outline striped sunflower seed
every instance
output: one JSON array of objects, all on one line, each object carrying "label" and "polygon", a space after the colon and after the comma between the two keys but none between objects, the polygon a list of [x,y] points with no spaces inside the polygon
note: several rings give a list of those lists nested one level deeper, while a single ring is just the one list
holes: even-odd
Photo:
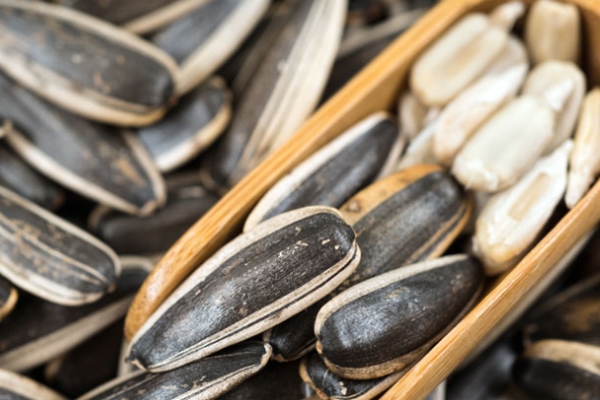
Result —
[{"label": "striped sunflower seed", "polygon": [[440,115],[433,139],[433,151],[437,160],[445,166],[451,166],[455,156],[473,133],[494,113],[505,104],[514,99],[525,78],[529,66],[525,63],[510,68],[503,72],[493,75],[485,76],[474,83],[447,105]]},{"label": "striped sunflower seed", "polygon": [[218,197],[201,186],[195,173],[191,175],[181,175],[167,178],[167,202],[165,206],[149,216],[143,217],[132,216],[115,211],[105,206],[100,206],[93,210],[88,221],[88,225],[93,232],[119,254],[137,254],[150,256],[165,253],[183,233],[218,201]]},{"label": "striped sunflower seed", "polygon": [[484,71],[501,52],[507,43],[510,31],[514,23],[524,13],[524,6],[521,2],[511,1],[498,7],[489,15],[478,13],[471,13],[464,17],[436,40],[416,61],[412,68],[409,80],[411,90],[419,99],[422,103],[428,106],[444,106],[484,72]]},{"label": "striped sunflower seed", "polygon": [[51,0],[55,3],[81,11],[117,25],[124,25],[125,29],[138,34],[143,34],[151,32],[169,23],[204,4],[207,0],[130,0],[126,1],[116,0]]},{"label": "striped sunflower seed", "polygon": [[512,187],[491,197],[481,213],[476,223],[476,230],[473,240],[474,251],[482,261],[487,275],[496,275],[514,266],[533,243],[549,219],[552,213],[564,194],[567,182],[567,164],[573,141],[568,140],[551,154],[539,160],[533,168]]},{"label": "striped sunflower seed", "polygon": [[545,152],[550,152],[566,140],[572,136],[580,111],[583,100],[586,93],[586,79],[584,74],[575,64],[556,61],[548,61],[537,65],[530,73],[525,83],[522,91],[523,95],[542,95],[554,85],[560,84],[560,82],[569,81],[572,85],[572,91],[564,105],[557,104],[555,108],[557,112],[556,125],[552,139]]},{"label": "striped sunflower seed", "polygon": [[[469,218],[470,208],[468,200],[454,180],[435,166],[418,166],[394,174],[369,186],[350,199],[340,210],[344,217],[357,233],[357,240],[361,253],[361,262],[351,277],[341,285],[339,289],[347,288],[355,284],[404,265],[437,257],[445,251],[459,234]],[[265,335],[263,339],[272,344],[274,358],[279,361],[296,359],[312,349],[316,340],[313,327],[315,318],[320,308],[327,299],[324,300],[281,324]]]},{"label": "striped sunflower seed", "polygon": [[302,394],[300,389],[302,382],[298,373],[299,363],[270,363],[258,373],[243,382],[237,387],[220,397],[219,400],[255,400],[292,399],[300,399]]},{"label": "striped sunflower seed", "polygon": [[17,302],[18,298],[18,293],[14,287],[7,281],[4,278],[0,277],[0,321],[4,320],[13,310]]},{"label": "striped sunflower seed", "polygon": [[573,208],[583,197],[589,188],[593,181],[595,176],[600,172],[600,112],[600,89],[596,88],[587,95],[582,106],[577,129],[574,140],[574,145],[569,162],[569,170],[568,183],[565,201],[569,208]]},{"label": "striped sunflower seed", "polygon": [[170,57],[141,39],[111,25],[73,10],[36,1],[0,0],[0,68],[18,82],[57,105],[87,118],[116,125],[133,126],[145,125],[156,121],[164,114],[166,106],[172,99],[175,87],[176,65]]},{"label": "striped sunflower seed", "polygon": [[396,373],[383,378],[367,380],[352,380],[336,375],[330,371],[316,352],[312,352],[303,359],[300,368],[300,375],[303,381],[309,384],[316,392],[319,397],[323,399],[342,400],[372,400],[399,380],[403,373]]},{"label": "striped sunflower seed", "polygon": [[537,343],[527,350],[515,364],[513,370],[513,381],[520,392],[529,398],[538,399],[567,400],[576,399],[595,399],[600,398],[600,348],[586,344],[557,340],[546,340]]},{"label": "striped sunflower seed", "polygon": [[177,85],[177,91],[180,95],[188,92],[204,80],[225,62],[241,44],[268,9],[269,0],[208,0],[191,12],[162,29],[151,37],[154,44],[172,56],[179,64],[180,68]]},{"label": "striped sunflower seed", "polygon": [[398,129],[395,123],[387,113],[379,112],[364,119],[307,159],[271,188],[261,200],[247,218],[244,228],[247,231],[266,219],[290,210],[311,205],[322,205],[337,208],[357,192],[375,180],[379,176],[389,173],[404,146],[405,136],[398,136]]},{"label": "striped sunflower seed", "polygon": [[0,142],[0,184],[31,201],[49,210],[55,210],[62,205],[64,198],[64,191],[52,182],[38,173],[27,164],[10,149],[4,143]]},{"label": "striped sunflower seed", "polygon": [[411,142],[418,136],[425,127],[423,125],[425,117],[429,109],[421,103],[418,99],[410,90],[406,90],[401,97],[398,104],[398,113],[400,124],[401,132],[407,136]]},{"label": "striped sunflower seed", "polygon": [[61,393],[72,398],[79,396],[114,378],[117,374],[117,368],[120,352],[120,347],[123,335],[123,319],[110,326],[70,351],[49,363],[44,367],[44,377],[46,382]]},{"label": "striped sunflower seed", "polygon": [[525,342],[530,343],[548,339],[557,339],[581,342],[600,346],[600,320],[597,315],[600,308],[600,274],[594,277],[572,286],[561,293],[553,297],[537,309],[523,329]]},{"label": "striped sunflower seed", "polygon": [[269,345],[258,342],[246,342],[227,349],[219,353],[171,371],[158,374],[142,371],[137,372],[132,375],[116,379],[79,398],[78,400],[122,399],[139,400],[185,399],[208,400],[215,399],[233,388],[249,377],[255,374],[265,366],[270,356],[271,350]]},{"label": "striped sunflower seed", "polygon": [[66,400],[66,398],[54,391],[24,376],[5,370],[0,369],[0,397],[4,400]]},{"label": "striped sunflower seed", "polygon": [[169,112],[164,119],[153,125],[138,129],[137,133],[140,140],[146,147],[161,171],[168,172],[179,167],[192,159],[214,142],[226,127],[231,116],[231,96],[221,78],[215,76],[180,100],[176,107]]},{"label": "striped sunflower seed", "polygon": [[546,90],[542,96],[522,96],[509,103],[499,111],[478,130],[457,155],[452,166],[452,173],[465,187],[484,192],[495,192],[508,188],[520,179],[526,172],[530,170],[552,141],[556,124],[556,113],[565,103],[574,88],[570,80],[565,80]]},{"label": "striped sunflower seed", "polygon": [[95,303],[79,307],[65,307],[22,293],[15,309],[0,325],[0,367],[15,371],[24,371],[40,365],[57,357],[76,346],[125,315],[127,309],[137,290],[147,275],[151,267],[145,260],[137,258],[122,258],[123,269],[116,290]]},{"label": "striped sunflower seed", "polygon": [[54,303],[73,306],[93,302],[114,289],[120,273],[120,263],[113,251],[95,238],[71,224],[0,186],[0,273],[22,289]]},{"label": "striped sunflower seed", "polygon": [[579,12],[575,5],[551,0],[538,0],[531,6],[528,16],[524,35],[533,63],[537,64],[545,61],[554,60],[564,61],[577,63],[580,59],[581,43],[581,24]]},{"label": "striped sunflower seed", "polygon": [[[352,273],[361,259],[353,229],[344,222],[336,210],[328,207],[316,206],[288,212],[268,220],[230,242],[197,269],[157,310],[140,329],[132,340],[129,357],[135,364],[154,372],[169,370],[202,358],[228,346],[263,332],[303,310],[328,294]],[[188,324],[190,320],[199,321],[192,327]]]},{"label": "striped sunflower seed", "polygon": [[481,266],[476,259],[463,255],[456,255],[399,268],[363,282],[341,293],[321,308],[315,322],[315,333],[318,339],[316,349],[323,357],[325,363],[334,373],[350,379],[375,379],[403,370],[422,356],[471,309],[483,288],[484,278]]},{"label": "striped sunflower seed", "polygon": [[42,174],[84,196],[128,213],[143,215],[149,213],[164,203],[165,192],[164,183],[151,158],[143,146],[132,133],[125,131],[120,132],[112,128],[85,120],[53,106],[30,93],[0,74],[0,117],[9,121],[12,125],[5,141],[25,160]]},{"label": "striped sunflower seed", "polygon": [[341,36],[346,0],[286,0],[280,7],[293,7],[284,29],[256,70],[251,82],[240,98],[230,126],[215,149],[211,152],[203,169],[203,173],[207,186],[225,188],[232,186],[268,155],[281,146],[300,126],[316,106],[332,66]]}]

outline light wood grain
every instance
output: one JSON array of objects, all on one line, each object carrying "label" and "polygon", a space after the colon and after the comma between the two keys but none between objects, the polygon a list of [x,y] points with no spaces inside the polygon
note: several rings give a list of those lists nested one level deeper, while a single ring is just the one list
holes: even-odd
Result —
[{"label": "light wood grain", "polygon": [[[228,240],[239,232],[244,219],[261,196],[281,177],[308,156],[341,133],[349,126],[375,111],[395,108],[398,94],[404,83],[408,69],[417,55],[440,34],[465,13],[471,11],[486,11],[508,0],[445,0],[430,12],[417,24],[398,39],[317,112],[313,116],[282,149],[268,158],[224,197],[215,207],[200,220],[170,249],[146,281],[135,299],[127,318],[126,333],[129,338],[181,281]],[[512,272],[502,277],[491,292],[463,320],[384,396],[383,400],[423,398],[447,377],[450,373],[511,309],[558,261],[574,244],[600,220],[600,184],[596,184],[590,192],[528,255]],[[600,43],[600,2],[596,0],[568,0],[581,8],[583,19],[585,44]],[[600,79],[600,49],[590,46],[583,54],[590,84],[598,84]],[[534,0],[524,0],[530,5]]]}]

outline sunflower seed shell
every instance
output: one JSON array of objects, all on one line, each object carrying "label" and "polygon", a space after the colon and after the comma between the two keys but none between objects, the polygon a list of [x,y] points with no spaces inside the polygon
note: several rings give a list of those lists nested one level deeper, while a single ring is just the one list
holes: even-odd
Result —
[{"label": "sunflower seed shell", "polygon": [[4,278],[0,277],[0,322],[7,317],[13,310],[18,300],[18,293],[14,287],[7,281]]},{"label": "sunflower seed shell", "polygon": [[0,369],[0,397],[4,400],[38,400],[42,399],[47,400],[66,400],[66,398],[54,391],[33,380],[21,375],[5,370]]},{"label": "sunflower seed shell", "polygon": [[166,106],[173,96],[175,87],[176,66],[170,57],[141,39],[111,25],[81,13],[61,7],[40,2],[26,2],[14,0],[1,0],[0,5],[0,69],[26,87],[59,106],[87,118],[116,125],[137,126],[149,124],[163,116]]},{"label": "sunflower seed shell", "polygon": [[389,115],[382,112],[371,115],[355,125],[319,151],[315,153],[272,187],[256,206],[247,219],[243,230],[247,231],[268,218],[296,208],[313,205],[321,205],[337,208],[357,192],[369,184],[379,176],[388,173],[402,149],[405,141],[403,137],[398,135],[398,128]]},{"label": "sunflower seed shell", "polygon": [[114,380],[77,399],[79,400],[119,399],[140,400],[181,399],[212,400],[227,392],[264,367],[269,359],[271,350],[268,344],[257,342],[247,342],[227,349],[222,352],[168,372],[158,374],[142,371],[137,372],[132,375]]},{"label": "sunflower seed shell", "polygon": [[137,258],[122,258],[122,271],[116,290],[95,303],[79,307],[66,307],[51,303],[22,292],[15,309],[0,325],[0,367],[15,371],[24,371],[40,365],[57,357],[78,345],[101,330],[124,316],[135,293],[147,275],[151,267],[147,262]]},{"label": "sunflower seed shell", "polygon": [[[154,372],[169,370],[202,358],[228,346],[263,332],[303,310],[329,293],[353,272],[360,259],[360,251],[357,246],[355,233],[336,210],[328,207],[308,207],[282,214],[263,223],[226,245],[196,270],[157,310],[142,327],[132,340],[129,357],[134,363]],[[199,321],[192,327],[188,324],[190,320]]]},{"label": "sunflower seed shell", "polygon": [[442,258],[396,269],[363,282],[341,293],[320,309],[315,324],[315,333],[318,339],[316,347],[330,370],[344,377],[352,379],[374,379],[401,371],[422,356],[447,332],[460,320],[473,305],[483,287],[484,279],[482,268],[476,259],[461,255]]}]

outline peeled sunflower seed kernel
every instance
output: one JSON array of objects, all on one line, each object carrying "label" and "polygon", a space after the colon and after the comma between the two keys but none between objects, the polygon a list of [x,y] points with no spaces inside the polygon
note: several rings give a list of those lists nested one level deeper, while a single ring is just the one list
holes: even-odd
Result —
[{"label": "peeled sunflower seed kernel", "polygon": [[[413,167],[396,173],[372,184],[351,198],[340,210],[346,220],[358,234],[357,240],[361,253],[361,261],[355,272],[336,291],[347,288],[355,284],[404,265],[440,256],[460,233],[469,218],[470,212],[470,205],[460,186],[437,166],[429,165]],[[274,358],[279,361],[296,359],[311,349],[315,342],[314,321],[319,309],[327,298],[316,304],[272,329],[263,338],[273,346]]]},{"label": "peeled sunflower seed kernel", "polygon": [[529,319],[523,330],[525,344],[550,339],[557,339],[580,342],[595,345],[600,345],[600,322],[597,317],[600,310],[600,274],[570,287],[541,305]]},{"label": "peeled sunflower seed kernel", "polygon": [[6,370],[0,369],[0,397],[4,400],[67,400],[65,397],[41,384],[27,377]]},{"label": "peeled sunflower seed kernel", "polygon": [[300,375],[303,381],[309,384],[316,392],[320,399],[345,400],[370,400],[375,398],[398,381],[404,372],[397,373],[381,378],[366,380],[352,380],[336,375],[329,370],[321,358],[316,352],[312,352],[303,359],[300,366]]},{"label": "peeled sunflower seed kernel", "polygon": [[379,112],[364,119],[307,159],[272,187],[262,198],[247,218],[244,228],[247,231],[261,222],[271,217],[296,208],[312,205],[321,205],[337,208],[357,192],[375,180],[378,176],[385,175],[390,171],[404,146],[404,136],[399,136],[397,126],[389,115],[383,112]]},{"label": "peeled sunflower seed kernel", "polygon": [[490,64],[501,52],[506,45],[508,40],[509,32],[517,18],[524,12],[524,5],[519,2],[510,2],[497,7],[491,15],[476,13],[469,14],[456,23],[433,43],[416,61],[411,71],[409,81],[412,92],[427,106],[444,106],[483,73]]},{"label": "peeled sunflower seed kernel", "polygon": [[405,152],[400,158],[396,169],[399,171],[420,164],[437,164],[437,159],[434,153],[434,137],[438,126],[439,120],[436,119],[425,127],[409,144]]},{"label": "peeled sunflower seed kernel", "polygon": [[600,399],[600,348],[598,347],[581,343],[558,340],[544,340],[535,344],[526,351],[513,367],[513,381],[519,391],[528,398],[537,399],[567,400],[578,399]]},{"label": "peeled sunflower seed kernel", "polygon": [[12,312],[18,300],[18,293],[14,287],[7,281],[4,278],[0,277],[0,322],[8,315]]},{"label": "peeled sunflower seed kernel", "polygon": [[[356,235],[350,226],[345,223],[337,210],[325,206],[307,207],[276,216],[230,242],[203,264],[175,290],[139,330],[132,340],[128,360],[153,372],[170,370],[207,356],[219,350],[263,332],[312,305],[342,283],[355,269],[360,259],[360,251],[356,243]],[[190,320],[199,321],[192,327],[188,324]]]},{"label": "peeled sunflower seed kernel", "polygon": [[577,129],[574,140],[574,145],[569,162],[569,170],[568,183],[565,201],[569,208],[573,208],[586,193],[593,181],[595,176],[600,172],[600,112],[600,89],[596,88],[587,95],[582,106]]},{"label": "peeled sunflower seed kernel", "polygon": [[575,5],[551,0],[537,0],[530,9],[526,23],[525,38],[533,63],[537,64],[545,61],[554,60],[579,63],[581,47],[581,21],[579,11]]},{"label": "peeled sunflower seed kernel", "polygon": [[476,230],[473,241],[474,251],[482,261],[487,275],[496,275],[514,266],[533,243],[536,238],[541,231],[564,194],[567,182],[567,164],[573,141],[568,140],[551,154],[539,160],[533,168],[512,187],[493,196],[488,202],[481,213],[476,223]]},{"label": "peeled sunflower seed kernel", "polygon": [[208,187],[227,188],[236,183],[268,155],[281,146],[300,126],[316,106],[334,61],[342,31],[346,0],[285,0],[280,7],[293,7],[285,27],[285,33],[279,36],[256,70],[252,80],[240,98],[229,128],[209,156],[203,167],[203,175]]},{"label": "peeled sunflower seed kernel", "polygon": [[442,258],[396,269],[356,285],[338,295],[321,308],[315,323],[315,331],[318,341],[316,347],[330,370],[344,377],[352,379],[374,379],[401,371],[421,357],[470,310],[483,288],[484,278],[481,266],[476,259],[463,255]]},{"label": "peeled sunflower seed kernel", "polygon": [[415,139],[424,128],[423,123],[428,110],[409,89],[400,97],[398,108],[398,112],[400,123],[400,128],[403,134],[406,134],[411,141]]},{"label": "peeled sunflower seed kernel", "polygon": [[177,84],[177,91],[180,95],[188,92],[204,80],[226,61],[253,29],[268,9],[269,0],[208,0],[186,15],[181,17],[154,34],[151,39],[155,45],[171,55],[179,64],[179,74]]},{"label": "peeled sunflower seed kernel", "polygon": [[161,118],[174,93],[177,70],[173,60],[163,52],[139,38],[100,20],[66,8],[37,2],[26,2],[15,0],[1,0],[0,5],[0,69],[24,86],[57,105],[84,117],[102,122],[126,126],[137,126],[149,124]]},{"label": "peeled sunflower seed kernel", "polygon": [[258,342],[246,342],[229,348],[211,356],[168,372],[157,374],[144,371],[140,371],[125,377],[115,379],[79,398],[78,400],[122,399],[139,400],[186,399],[207,400],[216,399],[262,369],[266,364],[269,358],[271,350],[269,345]]},{"label": "peeled sunflower seed kernel", "polygon": [[146,277],[152,266],[143,259],[126,257],[122,259],[122,271],[116,290],[95,303],[78,307],[67,307],[48,302],[22,292],[15,309],[0,325],[0,367],[16,371],[24,371],[40,365],[51,360],[76,346],[125,315],[136,291]]},{"label": "peeled sunflower seed kernel", "polygon": [[550,88],[541,96],[522,96],[509,103],[499,111],[478,130],[457,155],[452,166],[452,174],[467,188],[483,192],[496,192],[507,188],[519,180],[535,163],[553,139],[556,123],[556,110],[560,110],[571,93],[573,87],[571,81],[565,80]]},{"label": "peeled sunflower seed kernel", "polygon": [[138,129],[136,133],[155,161],[158,168],[163,172],[169,172],[188,162],[213,143],[225,129],[231,117],[231,95],[227,89],[223,80],[218,77],[214,77],[209,80],[182,98],[174,108],[170,110],[162,120],[150,126]]},{"label": "peeled sunflower seed kernel", "polygon": [[529,61],[527,51],[524,45],[520,39],[510,34],[507,44],[497,57],[496,57],[486,69],[481,77],[488,76],[504,72],[508,69],[520,65],[524,65],[529,66]]},{"label": "peeled sunflower seed kernel", "polygon": [[42,174],[84,196],[128,213],[145,215],[149,213],[164,203],[165,191],[163,179],[144,147],[131,132],[114,130],[114,128],[90,122],[56,107],[32,94],[13,82],[4,75],[0,73],[0,118],[10,121],[10,129],[6,141],[19,155]]},{"label": "peeled sunflower seed kernel", "polygon": [[106,293],[113,290],[120,273],[120,263],[113,251],[98,240],[75,226],[0,186],[0,226],[2,227],[0,237],[0,273],[22,289],[55,303],[74,306],[96,301]]},{"label": "peeled sunflower seed kernel", "polygon": [[134,254],[152,256],[166,252],[185,231],[214,205],[218,200],[218,196],[202,187],[195,173],[191,175],[182,175],[167,177],[167,204],[152,214],[144,217],[134,216],[122,213],[104,206],[98,206],[91,213],[88,222],[89,228],[118,254]]},{"label": "peeled sunflower seed kernel", "polygon": [[474,83],[447,105],[440,115],[434,135],[433,144],[433,150],[436,158],[442,165],[451,166],[455,156],[473,133],[502,106],[514,98],[522,84],[527,73],[527,64],[512,67],[498,74],[484,77]]},{"label": "peeled sunflower seed kernel", "polygon": [[55,210],[63,204],[65,194],[63,190],[52,182],[37,172],[22,159],[15,154],[5,143],[0,143],[0,184],[31,201],[49,210]]},{"label": "peeled sunflower seed kernel", "polygon": [[582,71],[575,64],[571,63],[556,61],[548,61],[539,64],[531,71],[525,82],[522,92],[523,95],[542,95],[553,86],[560,84],[560,82],[569,82],[572,86],[572,90],[564,104],[557,103],[555,110],[557,114],[554,133],[551,141],[546,150],[546,154],[552,151],[572,135],[579,116],[582,102],[586,93],[586,78]]}]

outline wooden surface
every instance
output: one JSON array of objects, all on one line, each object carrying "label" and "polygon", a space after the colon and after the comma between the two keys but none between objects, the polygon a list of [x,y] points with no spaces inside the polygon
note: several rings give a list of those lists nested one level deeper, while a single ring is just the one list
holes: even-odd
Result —
[{"label": "wooden surface", "polygon": [[[126,333],[129,338],[182,280],[220,247],[239,232],[244,219],[256,202],[276,181],[301,161],[351,125],[374,111],[395,108],[397,97],[412,61],[435,38],[465,13],[472,10],[487,11],[507,0],[445,0],[432,10],[417,24],[403,35],[319,110],[313,116],[282,149],[268,158],[224,197],[216,206],[192,227],[166,254],[146,281],[136,297],[127,317]],[[504,277],[467,317],[460,323],[384,396],[383,400],[424,398],[452,371],[519,300],[576,242],[600,220],[600,207],[594,205],[600,201],[600,185],[596,184],[589,194],[541,241],[513,271]],[[585,44],[600,43],[600,2],[596,0],[568,0],[581,7],[583,18]],[[583,54],[589,81],[598,85],[600,78],[600,49],[589,46]],[[534,0],[524,0],[530,5]]]}]

